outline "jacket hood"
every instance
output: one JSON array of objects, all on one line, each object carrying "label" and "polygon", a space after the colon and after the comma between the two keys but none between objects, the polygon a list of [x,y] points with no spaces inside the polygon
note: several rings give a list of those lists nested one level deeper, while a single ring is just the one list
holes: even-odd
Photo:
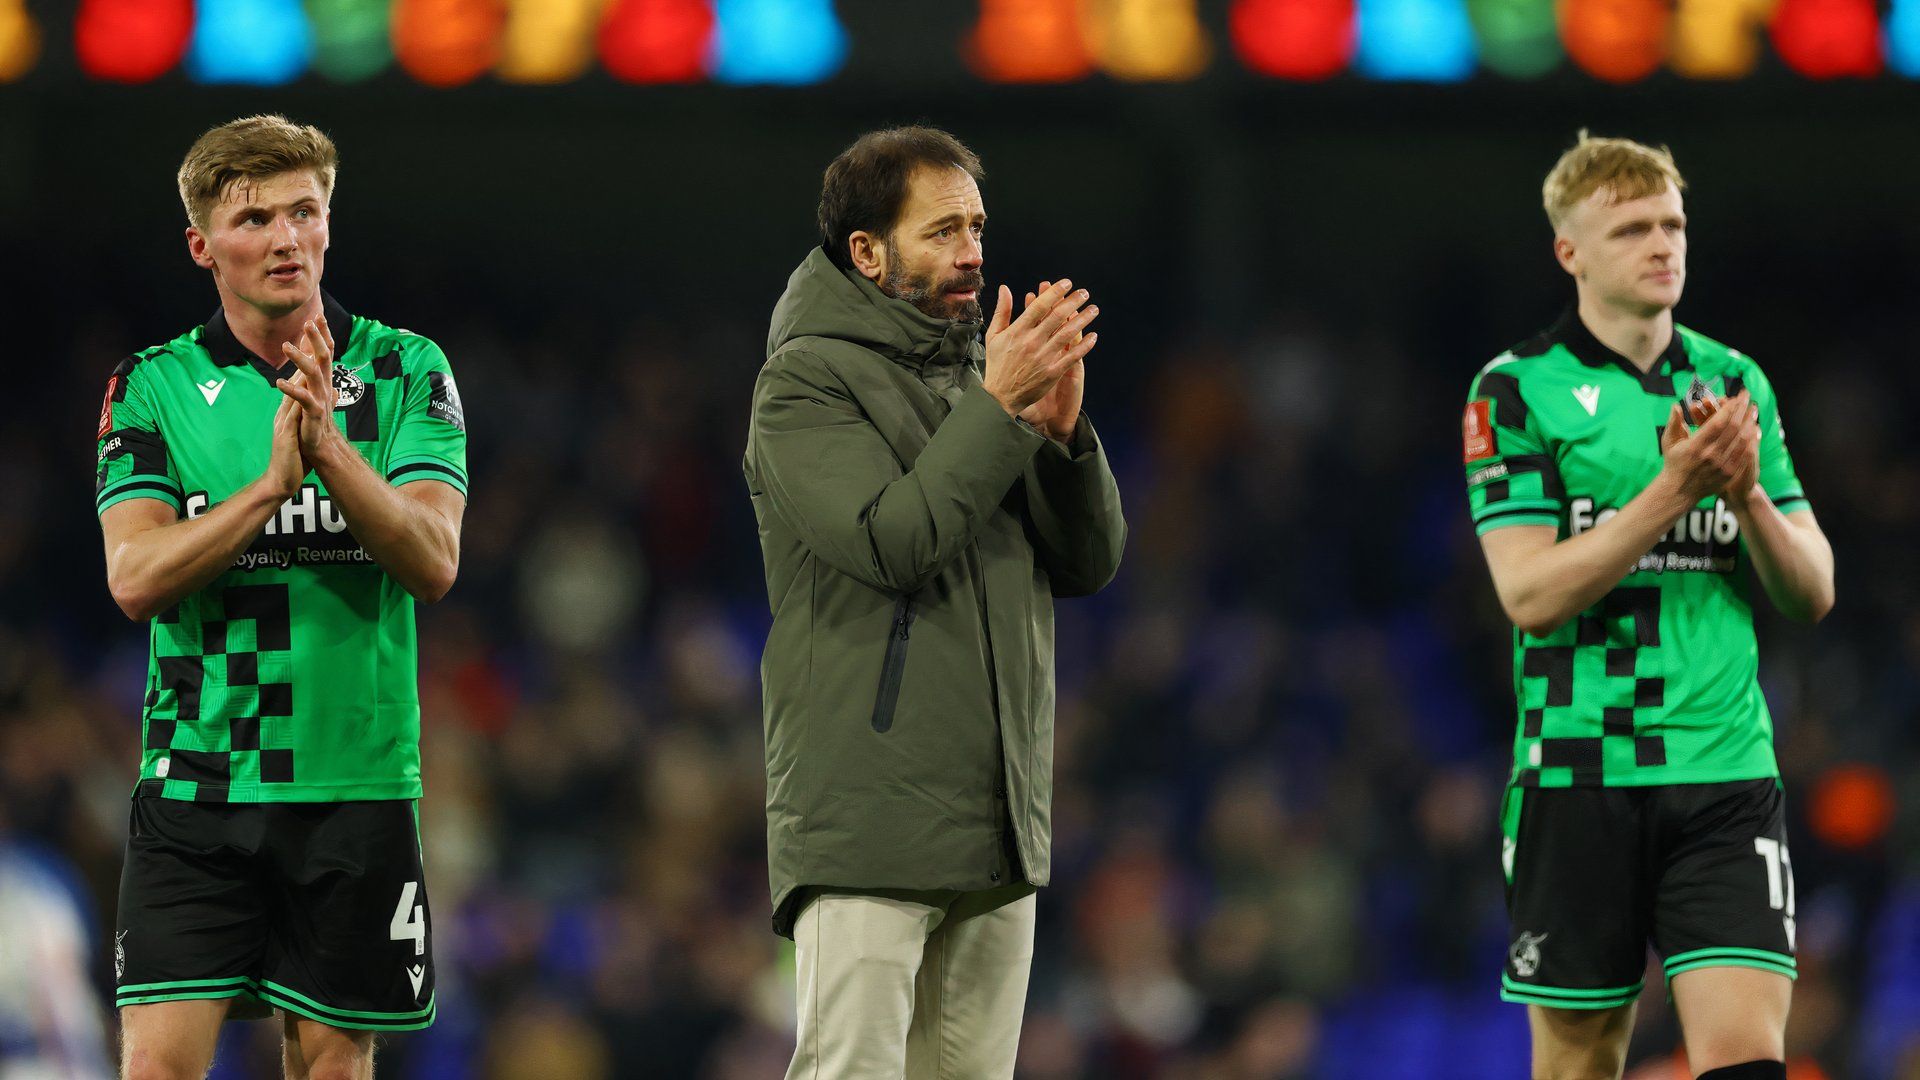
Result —
[{"label": "jacket hood", "polygon": [[790,276],[786,289],[774,310],[767,343],[768,356],[795,338],[814,336],[850,342],[916,367],[923,364],[961,363],[973,360],[973,346],[979,339],[982,324],[930,317],[909,303],[885,295],[868,279],[835,266],[822,247],[815,247]]}]

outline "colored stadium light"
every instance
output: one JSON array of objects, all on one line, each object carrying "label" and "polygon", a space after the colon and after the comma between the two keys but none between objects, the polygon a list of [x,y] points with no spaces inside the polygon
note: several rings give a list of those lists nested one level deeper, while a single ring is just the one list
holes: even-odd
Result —
[{"label": "colored stadium light", "polygon": [[684,83],[703,79],[714,28],[714,15],[707,0],[615,0],[600,27],[597,46],[601,64],[614,78],[631,83]]},{"label": "colored stadium light", "polygon": [[298,0],[199,0],[196,24],[187,59],[188,74],[196,82],[277,85],[292,81],[306,70],[313,51],[313,34]]},{"label": "colored stadium light", "polygon": [[1530,79],[1546,74],[1558,66],[1563,57],[1553,0],[1467,0],[1467,10],[1479,47],[1481,63],[1490,70],[1509,78]]},{"label": "colored stadium light", "polygon": [[1328,79],[1345,69],[1354,52],[1356,38],[1354,0],[1236,0],[1230,11],[1229,24],[1235,50],[1249,70],[1288,80],[1312,81]]},{"label": "colored stadium light", "polygon": [[1080,0],[982,0],[980,15],[963,49],[968,66],[984,81],[999,83],[1055,83],[1081,80],[1093,72],[1093,57],[1088,44]]},{"label": "colored stadium light", "polygon": [[423,84],[439,87],[451,87],[468,83],[490,70],[497,62],[505,12],[500,0],[396,0],[392,26],[394,53],[402,68]]},{"label": "colored stadium light", "polygon": [[389,0],[307,0],[306,6],[315,41],[313,68],[328,78],[340,82],[357,82],[371,77],[386,69],[393,59],[389,30],[392,17]]},{"label": "colored stadium light", "polygon": [[848,38],[833,10],[832,0],[716,0],[717,31],[712,44],[711,72],[715,81],[737,84],[807,85],[823,81],[841,69],[848,51]]},{"label": "colored stadium light", "polygon": [[1920,78],[1920,0],[1894,0],[1886,25],[1887,62],[1896,72],[1910,78]]},{"label": "colored stadium light", "polygon": [[1477,63],[1472,28],[1461,0],[1358,0],[1356,68],[1369,77],[1386,80],[1437,82],[1457,82],[1472,76]]},{"label": "colored stadium light", "polygon": [[36,63],[40,52],[41,34],[37,24],[24,8],[24,0],[0,0],[0,83],[15,81],[25,75]]},{"label": "colored stadium light", "polygon": [[1669,65],[1677,74],[1694,79],[1728,79],[1744,77],[1752,72],[1758,61],[1760,31],[1772,9],[1774,0],[1680,0],[1674,18]]},{"label": "colored stadium light", "polygon": [[1879,75],[1882,68],[1881,32],[1874,0],[1782,0],[1771,26],[1772,43],[1781,60],[1795,72],[1815,80]]},{"label": "colored stadium light", "polygon": [[595,35],[606,5],[604,0],[508,0],[508,13],[501,58],[496,74],[503,80],[516,83],[549,84],[572,81],[584,73],[593,61]]},{"label": "colored stadium light", "polygon": [[1642,79],[1656,71],[1666,58],[1670,13],[1665,0],[1565,0],[1561,18],[1562,37],[1568,54],[1579,68],[1604,81],[1626,83]]},{"label": "colored stadium light", "polygon": [[1180,81],[1192,79],[1206,69],[1213,50],[1200,21],[1195,0],[1107,0],[1093,8],[1088,44],[1100,68],[1113,77],[1128,81]]},{"label": "colored stadium light", "polygon": [[125,83],[144,83],[157,78],[175,67],[187,50],[194,24],[193,0],[82,0],[75,24],[75,49],[81,69],[92,78]]}]

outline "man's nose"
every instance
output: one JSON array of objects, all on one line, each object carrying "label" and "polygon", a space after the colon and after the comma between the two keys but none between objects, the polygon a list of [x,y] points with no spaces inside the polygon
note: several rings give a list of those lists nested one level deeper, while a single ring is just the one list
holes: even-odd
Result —
[{"label": "man's nose", "polygon": [[956,254],[955,266],[963,270],[977,270],[984,263],[984,250],[981,240],[969,231],[963,241],[963,245]]},{"label": "man's nose", "polygon": [[275,253],[283,253],[292,251],[298,247],[297,231],[293,229],[290,221],[284,217],[276,218],[271,228],[271,235]]}]

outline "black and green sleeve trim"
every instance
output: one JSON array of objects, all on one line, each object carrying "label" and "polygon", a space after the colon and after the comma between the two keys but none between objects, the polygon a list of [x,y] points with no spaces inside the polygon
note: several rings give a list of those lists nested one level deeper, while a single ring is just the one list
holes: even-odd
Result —
[{"label": "black and green sleeve trim", "polygon": [[96,514],[102,513],[110,507],[124,501],[137,498],[154,499],[168,503],[177,512],[183,511],[184,503],[182,494],[177,484],[165,477],[135,475],[104,485],[96,497]]},{"label": "black and green sleeve trim", "polygon": [[385,476],[389,483],[395,487],[422,480],[435,480],[455,486],[463,495],[467,492],[468,486],[467,476],[462,470],[438,460],[415,460],[391,467]]}]

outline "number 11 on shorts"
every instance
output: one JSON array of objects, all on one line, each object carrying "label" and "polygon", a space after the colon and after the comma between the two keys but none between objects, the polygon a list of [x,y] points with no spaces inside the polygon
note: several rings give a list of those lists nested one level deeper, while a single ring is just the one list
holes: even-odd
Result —
[{"label": "number 11 on shorts", "polygon": [[[424,955],[427,930],[423,906],[415,903],[418,887],[418,882],[408,881],[403,885],[397,905],[390,922],[390,939],[398,941],[411,939],[414,943],[415,955]],[[1777,865],[1769,871],[1777,874]]]},{"label": "number 11 on shorts", "polygon": [[1754,841],[1755,850],[1762,857],[1766,867],[1770,908],[1783,911],[1783,921],[1790,949],[1795,946],[1795,899],[1794,884],[1789,854],[1785,845],[1771,838],[1757,837]]}]

